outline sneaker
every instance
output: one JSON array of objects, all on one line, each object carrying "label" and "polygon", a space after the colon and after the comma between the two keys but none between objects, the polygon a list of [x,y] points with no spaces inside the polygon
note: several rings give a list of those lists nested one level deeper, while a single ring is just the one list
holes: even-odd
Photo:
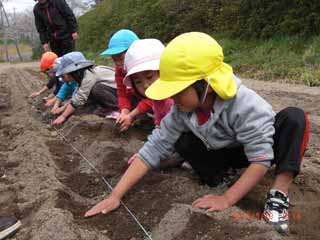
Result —
[{"label": "sneaker", "polygon": [[187,170],[192,170],[192,166],[190,165],[191,164],[186,161],[183,161],[181,167]]},{"label": "sneaker", "polygon": [[221,168],[216,168],[218,169],[213,169],[209,171],[204,171],[204,174],[199,174],[201,184],[206,184],[211,187],[221,188],[222,189],[228,187],[230,187],[240,178],[241,174],[235,169],[231,168],[227,169]]},{"label": "sneaker", "polygon": [[240,174],[236,169],[230,168],[224,175],[224,176],[221,181],[217,186],[217,187],[221,188],[230,187],[239,179],[241,175]]},{"label": "sneaker", "polygon": [[114,119],[114,120],[118,119],[118,118],[120,115],[119,111],[112,111],[108,113],[105,117],[107,119]]},{"label": "sneaker", "polygon": [[173,153],[166,159],[161,160],[159,168],[162,170],[172,168],[176,168],[181,166],[184,161],[184,159],[177,153]]},{"label": "sneaker", "polygon": [[275,189],[271,189],[267,195],[267,198],[263,213],[263,219],[268,223],[274,226],[276,230],[280,233],[287,233],[289,229],[289,215],[288,211],[289,205],[289,198],[284,193],[280,191]]},{"label": "sneaker", "polygon": [[11,236],[16,233],[19,227],[21,226],[21,222],[19,221],[14,217],[0,217],[0,240],[2,240],[9,236]]}]

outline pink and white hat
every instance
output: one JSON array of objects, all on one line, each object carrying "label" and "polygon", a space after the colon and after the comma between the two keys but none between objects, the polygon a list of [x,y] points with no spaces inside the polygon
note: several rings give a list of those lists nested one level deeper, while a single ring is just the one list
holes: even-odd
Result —
[{"label": "pink and white hat", "polygon": [[124,85],[129,86],[127,87],[132,87],[130,76],[135,73],[150,70],[159,70],[160,57],[165,47],[159,40],[155,39],[143,39],[134,41],[127,51],[125,55],[124,66],[127,73],[123,81]]}]

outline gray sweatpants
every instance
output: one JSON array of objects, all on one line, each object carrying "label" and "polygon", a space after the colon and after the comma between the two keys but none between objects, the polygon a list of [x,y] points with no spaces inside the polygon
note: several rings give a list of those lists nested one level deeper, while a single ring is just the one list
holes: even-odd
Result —
[{"label": "gray sweatpants", "polygon": [[111,108],[116,110],[118,107],[117,93],[116,89],[106,85],[100,82],[99,82],[95,84],[91,90],[89,98],[98,104],[105,108]]}]

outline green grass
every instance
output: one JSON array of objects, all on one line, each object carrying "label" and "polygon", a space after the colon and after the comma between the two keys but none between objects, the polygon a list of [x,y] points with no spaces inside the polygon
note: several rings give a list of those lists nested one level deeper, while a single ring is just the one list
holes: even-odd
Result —
[{"label": "green grass", "polygon": [[113,66],[113,62],[110,56],[100,56],[100,52],[95,53],[93,52],[85,51],[84,54],[85,55],[87,59],[92,60],[94,60],[96,64],[101,65]]},{"label": "green grass", "polygon": [[[281,81],[304,84],[310,86],[320,86],[320,37],[315,37],[311,39],[303,39],[292,37],[287,37],[265,40],[243,40],[227,37],[220,34],[210,34],[224,47],[225,62],[229,64],[233,67],[235,73],[245,77],[268,81]],[[102,49],[98,52],[94,52],[84,51],[85,54],[88,59],[95,60],[97,64],[112,65],[112,61],[110,57],[102,57],[99,54]]]},{"label": "green grass", "polygon": [[292,37],[285,37],[266,40],[246,40],[232,39],[217,35],[216,38],[224,48],[225,62],[230,63],[236,72],[246,77],[264,80],[279,80],[294,83],[302,83],[311,86],[320,86],[320,37],[314,37],[310,39],[303,39]]},{"label": "green grass", "polygon": [[[204,0],[200,1],[190,0],[105,0],[91,11],[79,18],[79,35],[81,36],[77,42],[77,49],[84,52],[88,58],[95,60],[99,64],[112,64],[111,58],[99,56],[99,53],[105,49],[108,41],[112,34],[122,28],[128,28],[133,30],[142,38],[157,38],[166,43],[183,32],[198,31],[209,33],[224,47],[225,61],[234,67],[235,73],[250,78],[274,81],[278,80],[305,84],[311,86],[320,86],[320,36],[317,36],[320,18],[316,15],[310,19],[306,16],[313,13],[307,9],[318,9],[319,3],[310,4],[306,1],[292,0],[289,7],[283,1],[277,2],[271,1],[254,1],[254,7],[252,7],[253,2],[248,0]],[[269,11],[273,11],[274,7],[279,5],[282,14],[273,13],[273,18],[268,19]],[[287,29],[291,22],[295,23],[294,27],[295,31]],[[302,34],[307,28],[310,34]],[[263,36],[271,38],[262,40]],[[265,13],[257,15],[257,11]],[[293,11],[288,12],[287,6]],[[302,38],[306,35],[310,38]],[[304,17],[298,19],[300,15]],[[285,35],[290,32],[290,36]]]}]

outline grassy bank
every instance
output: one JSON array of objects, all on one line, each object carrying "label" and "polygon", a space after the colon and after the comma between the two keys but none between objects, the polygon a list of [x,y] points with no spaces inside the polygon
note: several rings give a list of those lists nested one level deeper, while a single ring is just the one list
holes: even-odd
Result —
[{"label": "grassy bank", "polygon": [[236,73],[252,78],[267,80],[277,80],[301,83],[311,86],[320,86],[320,80],[320,26],[320,2],[313,0],[291,0],[269,1],[259,0],[255,1],[245,0],[204,0],[200,1],[190,0],[104,0],[102,3],[79,19],[79,29],[80,37],[76,47],[86,53],[88,58],[95,59],[98,63],[111,64],[110,58],[104,59],[97,54],[106,48],[109,39],[114,32],[122,28],[128,28],[133,30],[142,38],[157,38],[166,43],[183,32],[198,31],[209,33],[223,46],[225,54],[225,61],[233,66]]},{"label": "grassy bank", "polygon": [[239,40],[227,38],[217,36],[217,39],[224,48],[225,56],[225,61],[229,63],[234,67],[235,71],[247,77],[264,80],[279,80],[288,82],[301,83],[311,86],[320,86],[320,37],[315,37],[308,39],[303,39],[292,37],[275,38],[267,40]]},{"label": "grassy bank", "polygon": [[[287,82],[305,84],[309,86],[320,86],[320,37],[315,37],[307,40],[293,37],[287,37],[264,40],[243,40],[227,37],[217,34],[210,34],[224,47],[225,62],[229,63],[234,69],[235,73],[248,78],[270,81],[283,81]],[[109,57],[103,57],[99,56],[99,52],[85,51],[87,57],[91,59],[95,59],[97,63],[109,65],[113,63]]]}]

